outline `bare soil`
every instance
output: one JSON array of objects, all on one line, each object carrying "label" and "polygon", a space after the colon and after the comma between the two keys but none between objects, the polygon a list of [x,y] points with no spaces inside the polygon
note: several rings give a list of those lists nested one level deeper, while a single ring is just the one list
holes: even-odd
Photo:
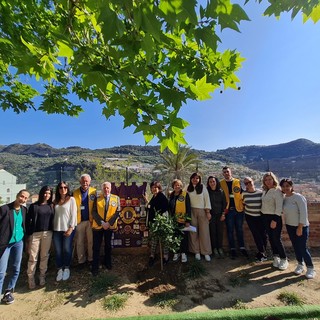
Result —
[{"label": "bare soil", "polygon": [[[295,292],[307,304],[311,305],[320,304],[320,248],[312,250],[315,267],[319,271],[316,278],[312,280],[307,280],[304,275],[298,276],[293,273],[296,265],[293,253],[289,253],[290,261],[288,270],[280,271],[272,266],[271,260],[261,263],[242,257],[232,260],[228,257],[222,258],[213,258],[211,262],[200,261],[204,267],[207,274],[197,279],[191,279],[189,275],[190,266],[194,259],[190,254],[188,263],[174,262],[170,261],[161,272],[159,258],[151,269],[147,266],[148,258],[147,252],[143,250],[130,252],[117,249],[113,256],[113,267],[111,271],[101,269],[100,277],[93,278],[88,267],[81,270],[76,266],[71,269],[71,278],[67,281],[57,283],[55,279],[56,274],[53,258],[50,262],[46,287],[38,287],[30,292],[28,288],[25,268],[22,270],[14,296],[16,300],[12,305],[0,305],[0,320],[21,319],[27,320],[36,319],[56,320],[61,319],[82,319],[105,318],[144,315],[151,315],[184,311],[196,312],[228,308],[251,308],[280,306],[285,305],[277,298],[280,292]],[[127,293],[129,297],[123,309],[114,312],[104,309],[104,297],[115,293]],[[96,282],[107,274],[115,277],[113,287],[98,287]],[[160,303],[163,299],[175,303]],[[26,265],[25,258],[22,265]]]}]

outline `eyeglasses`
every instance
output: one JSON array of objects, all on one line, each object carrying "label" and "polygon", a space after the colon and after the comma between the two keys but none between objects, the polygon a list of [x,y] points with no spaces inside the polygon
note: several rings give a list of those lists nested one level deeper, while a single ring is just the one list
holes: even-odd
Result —
[{"label": "eyeglasses", "polygon": [[246,185],[248,185],[252,183],[252,181],[247,181],[243,183]]},{"label": "eyeglasses", "polygon": [[59,189],[68,189],[68,187],[64,186],[60,186]]}]

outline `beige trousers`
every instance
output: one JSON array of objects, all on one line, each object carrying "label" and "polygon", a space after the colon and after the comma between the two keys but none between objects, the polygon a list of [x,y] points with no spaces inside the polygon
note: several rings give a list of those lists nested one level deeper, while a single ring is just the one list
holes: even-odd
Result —
[{"label": "beige trousers", "polygon": [[[78,261],[79,264],[85,263],[88,260],[90,263],[93,259],[93,240],[92,227],[90,221],[82,221],[77,225],[76,232],[76,245]],[[87,252],[87,260],[86,258],[86,251]]]},{"label": "beige trousers", "polygon": [[28,243],[28,248],[29,256],[27,274],[29,278],[33,278],[35,274],[37,263],[40,255],[40,260],[39,267],[41,276],[45,276],[48,266],[49,252],[51,247],[53,231],[42,231],[33,233],[29,238]]},{"label": "beige trousers", "polygon": [[197,232],[190,232],[189,237],[189,251],[193,253],[199,253],[203,255],[208,255],[212,254],[209,226],[209,220],[208,220],[204,209],[195,208],[191,208],[191,217],[192,219],[191,224],[197,228]]}]

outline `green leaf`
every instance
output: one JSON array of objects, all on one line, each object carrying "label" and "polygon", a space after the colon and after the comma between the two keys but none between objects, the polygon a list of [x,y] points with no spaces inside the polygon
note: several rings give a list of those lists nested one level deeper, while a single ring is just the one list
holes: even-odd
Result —
[{"label": "green leaf", "polygon": [[214,85],[210,83],[207,83],[206,78],[207,80],[207,76],[205,75],[204,77],[196,81],[195,85],[193,84],[190,85],[190,88],[192,92],[196,95],[197,99],[202,100],[210,99],[211,98],[210,93],[214,91],[218,86],[219,85]]},{"label": "green leaf", "polygon": [[142,21],[142,25],[143,29],[146,33],[150,33],[159,43],[160,41],[161,26],[160,24],[153,12],[152,12],[144,7],[142,10],[143,10]]},{"label": "green leaf", "polygon": [[14,44],[9,40],[4,38],[0,38],[0,43],[2,43],[12,45]]},{"label": "green leaf", "polygon": [[146,134],[144,134],[144,138],[147,145],[154,137],[154,135]]},{"label": "green leaf", "polygon": [[68,59],[68,63],[70,63],[73,56],[73,50],[66,41],[57,41],[58,49],[59,50],[58,55],[64,57],[66,57]]},{"label": "green leaf", "polygon": [[98,23],[103,22],[102,28],[102,32],[104,36],[105,41],[107,42],[107,41],[115,38],[117,34],[117,16],[115,12],[111,10],[107,4],[100,8],[100,14],[98,19]]},{"label": "green leaf", "polygon": [[23,44],[28,48],[31,53],[31,54],[36,55],[38,54],[38,48],[34,46],[30,43],[24,40],[22,36],[20,38]]},{"label": "green leaf", "polygon": [[317,6],[312,9],[312,11],[309,15],[303,14],[303,22],[306,22],[310,17],[311,19],[314,23],[315,23],[319,21],[320,19],[320,5]]}]

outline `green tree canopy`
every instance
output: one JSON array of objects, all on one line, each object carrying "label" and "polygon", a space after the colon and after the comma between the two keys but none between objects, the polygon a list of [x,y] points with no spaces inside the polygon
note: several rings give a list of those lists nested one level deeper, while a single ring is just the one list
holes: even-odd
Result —
[{"label": "green tree canopy", "polygon": [[[208,0],[203,4],[196,0],[2,0],[0,4],[0,101],[2,110],[12,109],[17,113],[24,112],[30,109],[40,110],[49,114],[56,113],[77,116],[83,109],[72,96],[76,96],[81,101],[92,101],[101,105],[103,115],[107,118],[118,114],[124,118],[124,127],[135,126],[135,132],[143,132],[146,143],[157,137],[163,151],[167,146],[172,152],[177,152],[179,144],[185,144],[183,129],[189,124],[179,116],[179,111],[188,99],[195,100],[209,99],[214,90],[221,87],[237,89],[239,80],[235,74],[240,67],[243,60],[239,52],[232,50],[218,51],[218,45],[221,40],[216,34],[227,27],[239,31],[240,22],[249,19],[242,5],[232,3],[228,0]],[[304,20],[311,19],[316,22],[320,17],[319,0],[289,0],[277,1],[269,0],[270,4],[264,14],[278,16],[284,11],[291,11],[294,18],[301,10],[304,14]]]}]

